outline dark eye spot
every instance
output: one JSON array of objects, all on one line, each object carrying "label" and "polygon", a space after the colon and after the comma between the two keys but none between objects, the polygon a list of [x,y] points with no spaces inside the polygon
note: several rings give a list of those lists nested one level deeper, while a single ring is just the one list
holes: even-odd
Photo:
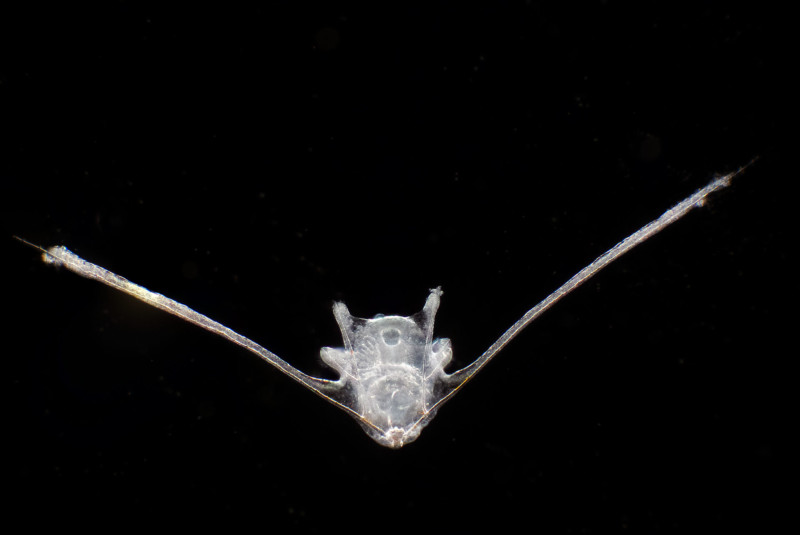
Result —
[{"label": "dark eye spot", "polygon": [[382,336],[385,343],[390,346],[397,345],[400,340],[400,333],[397,329],[391,328],[387,328],[382,331]]}]

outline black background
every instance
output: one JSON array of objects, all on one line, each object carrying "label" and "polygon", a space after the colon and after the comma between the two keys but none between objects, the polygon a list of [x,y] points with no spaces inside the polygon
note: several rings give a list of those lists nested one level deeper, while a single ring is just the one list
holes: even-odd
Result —
[{"label": "black background", "polygon": [[[543,533],[676,532],[741,525],[778,526],[789,501],[785,431],[797,418],[787,415],[789,347],[795,314],[782,304],[796,299],[793,222],[788,128],[796,95],[786,14],[722,3],[592,2],[373,3],[373,8],[338,2],[275,2],[209,6],[114,1],[86,7],[38,5],[23,12],[0,8],[0,144],[5,283],[4,388],[11,396],[3,428],[8,512],[32,524],[88,521],[116,527],[137,520],[173,519],[187,526],[224,516],[264,531],[503,531],[505,525]],[[85,258],[188,305],[254,339],[309,374],[330,376],[318,361],[319,347],[341,345],[330,304],[343,299],[356,316],[415,313],[435,285],[445,290],[435,333],[453,340],[457,368],[477,357],[518,317],[599,254],[717,175],[735,170],[755,157],[761,159],[709,203],[619,261],[538,320],[442,410],[418,441],[396,452],[377,446],[348,418],[242,349],[92,281],[47,267],[11,234],[46,246],[62,244]]]}]

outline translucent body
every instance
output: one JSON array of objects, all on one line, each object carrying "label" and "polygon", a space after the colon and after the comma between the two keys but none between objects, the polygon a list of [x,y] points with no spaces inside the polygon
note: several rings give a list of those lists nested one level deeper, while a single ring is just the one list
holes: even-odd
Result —
[{"label": "translucent body", "polygon": [[443,370],[453,356],[449,339],[432,341],[434,318],[440,302],[441,290],[437,288],[431,292],[422,311],[410,317],[379,315],[372,319],[354,318],[343,303],[335,303],[334,314],[341,330],[345,345],[345,349],[322,348],[321,359],[340,374],[340,387],[352,397],[352,406],[370,425],[361,425],[375,441],[390,447],[399,447],[416,439],[423,428],[435,415],[437,398],[447,377]]},{"label": "translucent body", "polygon": [[322,348],[321,359],[339,373],[339,379],[335,381],[309,376],[250,339],[176,301],[137,285],[101,267],[81,258],[62,246],[45,249],[21,240],[42,251],[45,262],[68,269],[82,276],[99,281],[223,337],[253,352],[285,374],[355,418],[370,437],[386,447],[398,448],[415,440],[440,407],[477,373],[522,330],[547,309],[619,257],[681,218],[694,208],[704,204],[709,194],[729,185],[731,179],[743,169],[714,180],[617,244],[580,271],[525,314],[471,364],[451,374],[443,372],[453,355],[449,339],[432,340],[433,328],[442,293],[439,288],[432,290],[421,312],[410,317],[380,316],[370,319],[353,317],[343,303],[336,303],[333,310],[344,340],[344,349]]}]

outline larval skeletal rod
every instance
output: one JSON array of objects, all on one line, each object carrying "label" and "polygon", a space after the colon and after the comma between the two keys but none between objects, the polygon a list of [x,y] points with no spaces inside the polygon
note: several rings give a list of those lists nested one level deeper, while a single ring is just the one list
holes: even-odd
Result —
[{"label": "larval skeletal rod", "polygon": [[354,417],[372,439],[385,446],[398,448],[415,440],[443,404],[453,396],[523,329],[542,313],[619,257],[681,218],[694,208],[703,205],[710,194],[729,185],[732,179],[744,170],[746,166],[733,173],[717,178],[617,244],[580,271],[559,288],[527,312],[479,357],[468,366],[449,374],[443,371],[453,356],[450,339],[433,339],[434,320],[443,292],[438,288],[431,290],[422,311],[408,317],[379,315],[371,319],[353,317],[343,303],[334,303],[333,312],[344,339],[344,348],[321,348],[321,359],[340,375],[336,381],[309,376],[253,341],[196,311],[163,295],[153,292],[82,258],[60,245],[45,249],[19,238],[23,242],[42,251],[44,261],[105,284],[214,333],[251,351],[296,381]]}]

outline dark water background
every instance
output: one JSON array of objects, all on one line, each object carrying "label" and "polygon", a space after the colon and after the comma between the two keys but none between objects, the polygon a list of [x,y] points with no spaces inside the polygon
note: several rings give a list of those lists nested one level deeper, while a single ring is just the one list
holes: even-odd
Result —
[{"label": "dark water background", "polygon": [[[93,7],[0,8],[0,163],[5,281],[4,390],[12,395],[5,421],[7,516],[37,525],[91,521],[107,526],[169,519],[189,526],[222,516],[262,531],[499,532],[510,525],[541,533],[675,533],[734,526],[780,526],[788,499],[779,488],[786,476],[790,349],[784,349],[797,313],[785,313],[795,297],[790,148],[787,135],[797,94],[789,81],[795,69],[785,58],[791,40],[779,12],[704,3],[508,2],[351,5],[343,2],[274,2],[244,7],[106,2]],[[477,357],[519,316],[607,248],[719,174],[733,171],[757,155],[759,162],[707,205],[627,256],[541,318],[442,410],[418,441],[397,452],[378,447],[350,419],[236,346],[100,285],[50,268],[9,237],[14,233],[42,245],[62,244],[125,277],[187,304],[252,338],[308,373],[323,374],[318,348],[342,343],[329,307],[342,299],[355,315],[410,314],[420,309],[431,286],[445,289],[435,333],[452,339],[459,367]]]}]

